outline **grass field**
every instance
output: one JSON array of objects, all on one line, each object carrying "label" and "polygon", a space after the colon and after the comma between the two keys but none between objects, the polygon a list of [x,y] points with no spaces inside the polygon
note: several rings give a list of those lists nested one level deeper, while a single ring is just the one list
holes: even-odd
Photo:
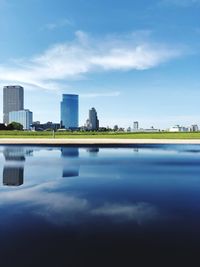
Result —
[{"label": "grass field", "polygon": [[[149,133],[129,133],[99,132],[75,132],[71,133],[67,132],[56,132],[55,134],[55,138],[106,138],[127,139],[200,139],[200,132],[193,132],[173,133],[169,132]],[[48,131],[44,132],[37,132],[15,131],[0,131],[0,138],[53,138],[53,133]]]}]

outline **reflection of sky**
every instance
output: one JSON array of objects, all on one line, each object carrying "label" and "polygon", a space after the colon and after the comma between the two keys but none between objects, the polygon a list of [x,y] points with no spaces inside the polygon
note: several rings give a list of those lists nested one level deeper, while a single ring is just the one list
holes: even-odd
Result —
[{"label": "reflection of sky", "polygon": [[[3,170],[11,168],[24,168],[24,183],[19,186],[0,186],[0,254],[2,266],[108,266],[127,266],[131,261],[131,266],[148,266],[149,261],[154,263],[154,258],[159,256],[162,263],[158,265],[150,264],[152,266],[162,266],[163,259],[169,259],[170,263],[175,263],[173,252],[176,252],[178,267],[183,255],[192,255],[192,259],[199,259],[200,229],[200,161],[199,146],[181,146],[177,148],[173,146],[157,146],[154,151],[153,147],[107,148],[92,149],[88,147],[62,150],[58,147],[23,147],[25,160],[20,161],[23,157],[18,157],[20,150],[10,149],[12,156],[10,160],[4,157],[6,147],[0,147],[0,168],[3,184]],[[78,171],[78,176],[63,177],[63,171],[69,174],[71,170]],[[147,264],[140,263],[142,259],[148,260]],[[187,266],[197,266],[192,263]],[[32,153],[25,153],[32,149]],[[12,155],[17,155],[16,159]]]},{"label": "reflection of sky", "polygon": [[[138,147],[136,152],[133,147],[127,148],[102,148],[90,150],[86,148],[69,149],[62,150],[58,147],[49,148],[43,147],[32,147],[33,153],[25,153],[31,148],[24,148],[25,161],[6,160],[3,155],[5,148],[0,150],[0,167],[2,175],[5,166],[24,166],[24,184],[18,188],[0,186],[0,209],[8,220],[15,216],[19,219],[22,213],[37,217],[43,221],[50,222],[57,225],[69,223],[79,223],[93,220],[98,221],[102,219],[119,223],[132,222],[140,225],[167,220],[180,220],[189,214],[191,218],[195,217],[198,222],[200,215],[200,209],[199,205],[200,197],[200,164],[199,146],[180,146],[177,151],[175,146],[156,148],[155,154],[152,146],[150,150]],[[63,180],[63,170],[69,170],[78,170],[78,176]]]}]

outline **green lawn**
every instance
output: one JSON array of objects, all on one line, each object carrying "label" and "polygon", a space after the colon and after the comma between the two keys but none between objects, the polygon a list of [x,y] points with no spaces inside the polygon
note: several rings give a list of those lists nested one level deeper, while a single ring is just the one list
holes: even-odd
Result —
[{"label": "green lawn", "polygon": [[[117,133],[109,132],[111,133],[105,132],[92,132],[94,133],[88,132],[75,132],[71,133],[67,132],[66,133],[62,132],[59,132],[55,133],[55,138],[114,138],[121,139],[119,138],[126,139],[200,139],[200,132],[177,133],[162,132],[158,133]],[[53,136],[52,132],[35,132],[15,131],[0,131],[0,138],[53,138]]]}]

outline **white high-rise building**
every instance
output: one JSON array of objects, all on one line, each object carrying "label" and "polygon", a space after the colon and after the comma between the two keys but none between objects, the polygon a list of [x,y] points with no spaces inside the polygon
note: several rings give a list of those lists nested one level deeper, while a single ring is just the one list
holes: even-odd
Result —
[{"label": "white high-rise building", "polygon": [[133,125],[133,129],[134,131],[138,131],[139,129],[139,122],[138,121],[134,121]]}]

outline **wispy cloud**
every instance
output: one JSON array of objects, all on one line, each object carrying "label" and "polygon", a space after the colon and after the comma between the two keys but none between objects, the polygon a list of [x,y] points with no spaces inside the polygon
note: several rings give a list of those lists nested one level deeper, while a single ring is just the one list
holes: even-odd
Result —
[{"label": "wispy cloud", "polygon": [[111,92],[96,93],[90,93],[84,94],[80,94],[80,97],[85,98],[89,98],[104,97],[116,97],[120,96],[120,92],[118,91],[109,91]]},{"label": "wispy cloud", "polygon": [[161,0],[160,3],[162,5],[169,5],[167,6],[172,5],[182,7],[187,7],[196,5],[194,6],[200,6],[200,0]]},{"label": "wispy cloud", "polygon": [[77,31],[73,41],[55,45],[45,51],[41,54],[28,59],[22,59],[13,61],[6,65],[0,65],[0,80],[6,83],[26,83],[40,88],[57,89],[61,87],[59,83],[71,79],[75,79],[92,72],[124,71],[137,70],[146,70],[156,67],[165,62],[179,57],[183,54],[182,50],[175,47],[168,46],[161,44],[145,41],[138,40],[133,34],[122,36],[107,36],[99,38],[94,38],[87,34],[81,31]]},{"label": "wispy cloud", "polygon": [[42,29],[46,29],[52,31],[50,30],[55,30],[59,28],[62,28],[68,26],[73,26],[74,24],[71,20],[64,18],[66,19],[61,19],[55,22],[49,23],[48,23],[42,27]]}]

